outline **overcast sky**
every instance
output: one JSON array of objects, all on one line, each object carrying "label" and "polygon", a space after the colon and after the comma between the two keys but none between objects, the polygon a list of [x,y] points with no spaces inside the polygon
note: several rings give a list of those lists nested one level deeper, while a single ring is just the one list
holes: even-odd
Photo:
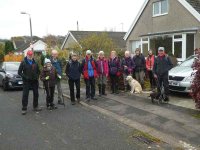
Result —
[{"label": "overcast sky", "polygon": [[28,16],[20,14],[21,11],[25,11],[31,14],[33,30],[33,35],[44,36],[48,34],[61,35],[66,35],[69,30],[77,30],[77,20],[79,23],[79,29],[86,31],[96,31],[111,30],[122,31],[122,22],[123,24],[123,31],[127,31],[132,23],[145,0],[0,0],[0,38],[9,38],[13,36],[17,36],[30,35],[29,20]]}]

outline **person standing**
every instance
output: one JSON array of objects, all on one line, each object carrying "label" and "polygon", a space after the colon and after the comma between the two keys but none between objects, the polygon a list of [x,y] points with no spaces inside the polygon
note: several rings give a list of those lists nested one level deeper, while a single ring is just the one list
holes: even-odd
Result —
[{"label": "person standing", "polygon": [[113,95],[114,93],[118,94],[119,93],[118,91],[118,87],[119,81],[118,79],[120,75],[120,61],[116,55],[116,51],[111,51],[111,53],[110,58],[108,63],[109,67],[109,73],[111,85],[111,90]]},{"label": "person standing", "polygon": [[38,89],[39,83],[38,81],[40,72],[38,64],[36,62],[33,57],[34,57],[33,52],[32,50],[28,50],[27,53],[27,55],[21,63],[18,70],[18,74],[22,77],[23,81],[23,88],[22,105],[22,115],[25,115],[27,112],[28,100],[29,94],[29,90],[32,89],[33,91],[33,110],[36,111],[41,111],[42,109],[38,107],[38,96],[39,98]]},{"label": "person standing", "polygon": [[155,55],[154,57],[152,50],[149,50],[148,55],[146,61],[146,67],[150,82],[151,88],[152,91],[156,86],[155,77],[154,79],[153,68],[155,59]]},{"label": "person standing", "polygon": [[108,74],[108,62],[106,58],[104,56],[104,52],[102,51],[99,52],[99,57],[97,61],[97,66],[98,80],[99,96],[103,95],[107,95],[105,91],[106,89],[107,80]]},{"label": "person standing", "polygon": [[51,110],[56,109],[57,109],[57,107],[54,103],[53,101],[54,101],[55,86],[57,77],[57,73],[55,68],[52,65],[50,60],[45,58],[44,65],[43,69],[42,69],[40,77],[41,81],[43,81],[44,86],[46,93],[46,103],[47,109]]},{"label": "person standing", "polygon": [[141,53],[140,49],[136,49],[135,52],[135,57],[134,55],[133,60],[135,63],[135,75],[136,79],[141,85],[144,90],[144,81],[146,66],[145,57]]},{"label": "person standing", "polygon": [[158,50],[158,55],[156,59],[155,60],[154,66],[153,69],[154,76],[155,78],[158,82],[157,87],[158,91],[158,95],[162,94],[161,93],[161,90],[162,86],[164,87],[164,91],[165,97],[164,101],[169,101],[169,96],[168,98],[169,92],[169,86],[168,77],[169,71],[173,66],[172,62],[171,61],[170,57],[165,54],[165,48],[163,47],[159,47]]},{"label": "person standing", "polygon": [[126,91],[130,90],[130,87],[126,79],[128,75],[131,75],[132,76],[134,68],[135,68],[135,64],[130,55],[130,51],[125,51],[125,56],[123,60],[122,61],[123,76],[124,80],[125,90]]},{"label": "person standing", "polygon": [[58,104],[63,105],[64,105],[63,100],[63,95],[61,83],[62,73],[62,66],[61,62],[58,58],[58,51],[56,50],[52,50],[51,54],[52,54],[51,58],[50,59],[52,64],[55,68],[57,73],[56,83],[58,94]]},{"label": "person standing", "polygon": [[87,50],[86,52],[86,56],[84,60],[83,58],[82,65],[82,71],[84,78],[86,86],[86,101],[90,101],[90,99],[94,100],[98,100],[97,99],[95,96],[95,80],[98,76],[97,71],[97,65],[95,60],[92,56],[91,50]]},{"label": "person standing", "polygon": [[74,105],[76,104],[75,100],[74,85],[75,83],[76,89],[76,96],[78,104],[80,101],[80,83],[81,69],[81,65],[78,61],[77,59],[77,55],[76,53],[72,53],[71,56],[71,61],[70,59],[68,63],[67,63],[65,72],[68,78],[68,82],[70,91],[71,104]]}]

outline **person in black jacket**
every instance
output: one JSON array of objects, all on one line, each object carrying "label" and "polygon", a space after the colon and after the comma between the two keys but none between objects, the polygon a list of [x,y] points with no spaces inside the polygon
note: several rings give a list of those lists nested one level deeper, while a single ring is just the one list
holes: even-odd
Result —
[{"label": "person in black jacket", "polygon": [[27,53],[27,55],[21,63],[18,70],[18,74],[22,77],[23,81],[23,89],[22,106],[22,115],[25,115],[27,112],[28,98],[29,94],[29,90],[32,89],[33,91],[33,97],[34,95],[33,102],[33,110],[36,111],[41,111],[41,108],[38,107],[38,96],[39,98],[38,89],[38,81],[40,72],[38,64],[35,61],[33,57],[33,51],[31,50],[30,49]]},{"label": "person in black jacket", "polygon": [[141,55],[140,49],[136,49],[135,52],[135,57],[134,55],[133,60],[135,64],[135,75],[136,79],[141,85],[144,90],[144,79],[145,75],[146,65],[145,57],[144,57],[142,53]]},{"label": "person in black jacket", "polygon": [[158,50],[158,55],[156,59],[155,58],[155,62],[154,64],[153,71],[155,79],[159,82],[157,83],[158,95],[162,94],[161,93],[161,90],[162,84],[164,88],[165,98],[164,100],[167,101],[169,101],[169,96],[168,98],[169,92],[169,88],[168,75],[169,71],[173,66],[171,59],[165,54],[165,48],[163,47],[159,47]]},{"label": "person in black jacket", "polygon": [[68,82],[70,90],[70,94],[71,102],[72,105],[75,105],[74,86],[75,83],[76,88],[76,96],[78,104],[80,101],[80,84],[81,68],[81,64],[78,62],[77,57],[77,56],[74,52],[71,56],[71,61],[70,59],[66,66],[66,71],[65,71],[68,78]]}]

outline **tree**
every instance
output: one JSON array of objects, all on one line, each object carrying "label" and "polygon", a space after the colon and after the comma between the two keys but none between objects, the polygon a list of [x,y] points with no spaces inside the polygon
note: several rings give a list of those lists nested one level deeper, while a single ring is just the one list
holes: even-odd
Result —
[{"label": "tree", "polygon": [[11,41],[7,40],[5,43],[4,54],[8,54],[9,52],[13,52],[15,50],[14,47],[13,43]]},{"label": "tree", "polygon": [[3,61],[4,55],[4,44],[2,43],[0,43],[0,61]]},{"label": "tree", "polygon": [[72,50],[80,53],[85,54],[85,51],[89,49],[93,51],[94,55],[98,53],[100,50],[104,51],[106,56],[109,56],[110,52],[111,51],[116,47],[114,42],[112,40],[108,35],[106,32],[105,33],[95,34],[91,34],[87,36],[83,39],[82,38],[79,42],[79,44],[76,44],[72,45]]}]

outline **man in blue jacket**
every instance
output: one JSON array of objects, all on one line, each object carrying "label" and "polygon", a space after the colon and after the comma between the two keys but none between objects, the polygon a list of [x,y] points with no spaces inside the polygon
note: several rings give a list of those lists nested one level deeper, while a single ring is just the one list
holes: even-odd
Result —
[{"label": "man in blue jacket", "polygon": [[63,105],[64,103],[63,104],[63,99],[62,95],[63,95],[61,84],[61,81],[60,83],[62,76],[62,65],[60,60],[58,60],[58,51],[56,50],[52,50],[52,54],[51,61],[52,64],[55,68],[58,75],[57,78],[56,83],[58,94],[58,104]]}]

